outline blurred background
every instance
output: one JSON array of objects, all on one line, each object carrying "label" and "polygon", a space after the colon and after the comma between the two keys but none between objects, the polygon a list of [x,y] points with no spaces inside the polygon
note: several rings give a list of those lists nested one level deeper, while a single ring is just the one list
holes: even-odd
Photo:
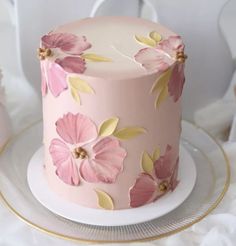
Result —
[{"label": "blurred background", "polygon": [[[41,36],[60,24],[89,16],[104,15],[124,15],[137,16],[154,21],[157,21],[173,30],[182,36],[185,43],[188,56],[186,67],[186,84],[183,99],[183,118],[193,121],[205,128],[222,141],[225,140],[236,141],[236,120],[234,120],[236,111],[236,0],[114,0],[0,0],[0,67],[2,74],[0,81],[0,145],[13,133],[18,132],[25,127],[41,118],[40,71],[36,51]],[[48,245],[51,240],[23,227],[20,222],[16,222],[5,210],[1,211],[0,206],[0,229],[6,236],[0,236],[0,245],[38,245],[39,242]],[[22,243],[13,238],[23,238]],[[19,233],[22,229],[23,234]],[[59,241],[62,245],[66,244]]]},{"label": "blurred background", "polygon": [[[236,33],[236,0],[179,0],[175,1],[157,0],[82,0],[36,0],[32,1],[26,0],[0,0],[0,66],[4,72],[3,81],[7,96],[8,106],[11,116],[17,115],[18,119],[26,123],[37,116],[41,118],[40,103],[40,76],[39,63],[36,57],[36,51],[41,36],[60,24],[89,16],[102,15],[123,15],[138,16],[162,23],[182,36],[186,45],[186,52],[189,57],[186,67],[186,83],[183,100],[183,118],[195,121],[217,135],[229,128],[236,110],[234,85],[235,81]],[[18,106],[27,107],[26,119],[22,114],[22,109]],[[231,89],[226,93],[231,84]],[[219,102],[224,96],[224,100]]]}]

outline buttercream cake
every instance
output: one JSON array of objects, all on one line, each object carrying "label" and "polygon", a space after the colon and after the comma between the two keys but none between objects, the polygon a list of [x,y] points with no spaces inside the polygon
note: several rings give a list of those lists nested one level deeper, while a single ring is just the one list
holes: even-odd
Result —
[{"label": "buttercream cake", "polygon": [[57,28],[42,37],[38,54],[40,61],[42,76],[43,117],[44,132],[43,137],[45,175],[50,188],[62,198],[86,207],[108,209],[124,209],[138,207],[158,200],[166,194],[174,191],[179,182],[178,175],[179,153],[179,143],[181,128],[181,96],[184,83],[184,65],[186,57],[184,53],[184,45],[180,36],[159,24],[133,17],[105,17],[88,18],[64,25]]}]

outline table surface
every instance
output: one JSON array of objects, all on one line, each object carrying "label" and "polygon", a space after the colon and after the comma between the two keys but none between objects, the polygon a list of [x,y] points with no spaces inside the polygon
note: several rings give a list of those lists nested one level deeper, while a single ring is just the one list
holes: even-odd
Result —
[{"label": "table surface", "polygon": [[[6,47],[15,47],[15,30],[14,26],[10,21],[6,9],[6,5],[3,4],[3,0],[0,0],[0,31],[1,35],[0,44],[0,65],[3,69],[4,75],[3,83],[5,84],[8,101],[7,105],[10,115],[13,120],[13,127],[16,132],[28,125],[31,121],[35,121],[41,115],[40,108],[40,102],[32,89],[22,76],[18,67],[16,57],[10,55],[15,51],[6,49]],[[232,165],[232,173],[231,184],[228,192],[223,200],[217,208],[208,216],[205,219],[184,231],[175,235],[156,241],[146,243],[141,245],[182,246],[186,245],[190,246],[199,245],[203,246],[222,245],[231,246],[235,245],[236,237],[236,186],[235,165]],[[42,245],[46,246],[53,245],[63,246],[72,245],[78,245],[78,243],[74,243],[55,238],[38,231],[28,226],[10,213],[0,201],[0,246],[23,246]],[[225,150],[232,164],[236,162],[236,143],[224,143]]]}]

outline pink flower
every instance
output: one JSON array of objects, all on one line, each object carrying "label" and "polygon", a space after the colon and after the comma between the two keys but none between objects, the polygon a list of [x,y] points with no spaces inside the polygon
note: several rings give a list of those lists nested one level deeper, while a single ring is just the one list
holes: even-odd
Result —
[{"label": "pink flower", "polygon": [[[86,64],[84,60],[81,56],[85,50],[89,49],[92,46],[87,41],[85,36],[80,37],[73,34],[65,33],[50,33],[50,34],[43,36],[41,40],[43,48],[47,48],[52,50],[52,54],[57,53],[57,49],[67,55],[60,58],[56,58],[54,62],[51,62],[43,60],[41,63],[42,75],[43,76],[42,81],[42,95],[45,96],[47,92],[47,85],[52,93],[55,97],[60,95],[63,90],[67,89],[66,80],[66,72],[71,73],[83,73],[86,68]],[[62,76],[60,79],[60,75]]]},{"label": "pink flower", "polygon": [[174,163],[173,160],[174,156],[173,155],[171,146],[168,144],[166,149],[165,154],[155,161],[154,168],[155,174],[151,175],[142,172],[136,180],[135,184],[131,187],[129,195],[130,195],[130,207],[138,207],[153,201],[155,201],[161,197],[169,191],[173,191],[177,186],[179,181],[177,181],[178,169],[179,157]]},{"label": "pink flower", "polygon": [[[141,64],[147,71],[151,72],[166,71],[174,61],[178,52],[184,52],[184,45],[180,36],[171,36],[167,39],[163,40],[157,44],[157,46],[153,48],[146,48],[139,50],[135,56],[135,60]],[[185,81],[184,72],[184,64],[177,62],[174,66],[170,80],[168,84],[168,88],[170,96],[172,96],[175,103],[179,99],[182,94],[183,86]]]},{"label": "pink flower", "polygon": [[105,137],[95,142],[98,137],[97,128],[95,124],[87,117],[81,114],[75,114],[69,113],[60,118],[56,123],[56,128],[58,135],[64,140],[57,139],[53,139],[49,148],[49,151],[52,157],[53,162],[56,167],[56,173],[61,180],[66,183],[72,185],[78,185],[80,181],[81,176],[85,181],[95,183],[101,182],[106,183],[114,183],[118,175],[123,169],[123,162],[126,156],[126,152],[120,145],[119,141],[111,137]]}]

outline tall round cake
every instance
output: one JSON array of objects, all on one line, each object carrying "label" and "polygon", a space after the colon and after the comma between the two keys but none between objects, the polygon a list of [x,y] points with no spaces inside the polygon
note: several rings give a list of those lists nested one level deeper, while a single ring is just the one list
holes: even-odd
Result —
[{"label": "tall round cake", "polygon": [[42,77],[43,113],[44,132],[43,141],[45,174],[50,188],[62,198],[86,207],[109,209],[123,209],[137,207],[156,201],[166,194],[173,191],[181,180],[178,179],[179,145],[181,127],[181,96],[184,83],[184,64],[186,57],[184,53],[184,46],[181,37],[161,25],[146,20],[129,17],[105,17],[88,18],[61,26],[43,36],[38,53],[41,65]]}]

